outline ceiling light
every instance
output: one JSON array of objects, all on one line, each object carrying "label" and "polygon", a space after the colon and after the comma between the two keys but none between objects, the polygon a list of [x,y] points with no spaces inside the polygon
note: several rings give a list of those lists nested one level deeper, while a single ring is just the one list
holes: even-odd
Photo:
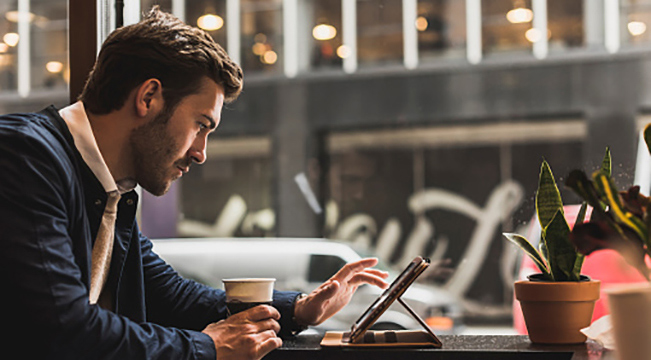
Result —
[{"label": "ceiling light", "polygon": [[415,24],[418,31],[424,31],[426,30],[428,26],[428,22],[426,18],[422,16],[419,16],[416,20]]},{"label": "ceiling light", "polygon": [[46,70],[49,72],[54,74],[59,73],[63,70],[63,65],[61,62],[57,61],[51,61],[46,64]]},{"label": "ceiling light", "polygon": [[646,32],[647,27],[645,23],[640,21],[632,21],[627,24],[627,26],[628,30],[632,36],[637,36],[641,35]]},{"label": "ceiling light", "polygon": [[531,28],[525,32],[525,36],[527,40],[533,43],[540,41],[542,39],[542,35],[540,30],[533,28]]},{"label": "ceiling light", "polygon": [[336,52],[339,57],[343,59],[348,57],[351,55],[351,51],[349,47],[345,45],[342,45],[337,48]]},{"label": "ceiling light", "polygon": [[5,15],[5,17],[8,21],[16,23],[20,21],[25,21],[32,22],[36,15],[30,12],[8,11]]},{"label": "ceiling light", "polygon": [[334,26],[326,24],[321,24],[314,27],[312,32],[313,36],[316,40],[329,40],[335,37],[337,33],[336,29]]},{"label": "ceiling light", "polygon": [[3,38],[4,42],[8,45],[12,47],[16,46],[18,44],[19,40],[19,35],[16,33],[6,33]]},{"label": "ceiling light", "polygon": [[224,20],[220,16],[211,14],[205,14],[198,18],[197,22],[197,26],[202,29],[208,31],[213,31],[218,30],[222,28],[224,24]]},{"label": "ceiling light", "polygon": [[0,53],[4,53],[8,51],[9,47],[8,45],[3,42],[1,42],[0,45]]},{"label": "ceiling light", "polygon": [[515,24],[518,23],[522,23],[531,22],[533,18],[533,11],[527,8],[520,7],[511,10],[505,15],[508,21]]},{"label": "ceiling light", "polygon": [[270,51],[266,51],[262,57],[263,63],[268,64],[272,64],[276,63],[278,57],[277,56],[276,52],[269,50]]}]

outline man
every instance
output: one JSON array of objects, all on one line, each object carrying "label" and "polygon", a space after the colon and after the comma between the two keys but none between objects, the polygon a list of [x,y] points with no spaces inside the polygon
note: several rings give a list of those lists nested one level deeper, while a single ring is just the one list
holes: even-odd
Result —
[{"label": "man", "polygon": [[16,353],[23,359],[258,359],[283,344],[280,338],[322,322],[346,305],[359,285],[369,283],[384,288],[387,274],[370,268],[377,260],[369,258],[344,266],[336,275],[307,296],[292,292],[275,292],[273,306],[259,306],[226,318],[225,293],[182,278],[153,252],[151,242],[139,232],[135,217],[137,197],[133,189],[138,184],[157,196],[165,193],[173,181],[189,170],[191,163],[204,163],[207,137],[219,124],[223,103],[236,99],[242,88],[242,71],[206,33],[154,8],[143,22],[116,30],[106,39],[78,103],[57,111],[52,106],[38,113],[0,116],[0,265],[2,326],[11,333],[2,337],[2,349],[6,354]]}]

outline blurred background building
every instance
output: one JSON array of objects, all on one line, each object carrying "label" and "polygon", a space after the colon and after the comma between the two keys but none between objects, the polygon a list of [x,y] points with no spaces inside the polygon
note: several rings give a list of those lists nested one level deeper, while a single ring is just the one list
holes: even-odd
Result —
[{"label": "blurred background building", "polygon": [[[124,2],[124,24],[135,22],[154,4],[209,32],[245,70],[245,89],[238,101],[226,107],[218,131],[210,137],[207,163],[194,167],[164,198],[142,195],[141,228],[151,238],[212,236],[229,237],[271,236],[284,237],[324,237],[351,244],[400,267],[415,254],[450,260],[454,273],[447,279],[431,279],[465,300],[468,313],[500,319],[511,316],[512,284],[521,253],[501,238],[502,231],[524,231],[535,212],[533,202],[541,159],[547,159],[560,182],[572,168],[595,169],[609,145],[614,156],[614,172],[623,186],[633,183],[639,129],[651,119],[651,20],[651,0],[142,0]],[[69,3],[64,0],[0,0],[0,112],[36,111],[52,103],[60,107],[69,103]],[[97,19],[98,42],[114,27],[115,0],[97,0]],[[295,180],[302,173],[319,206],[311,206]],[[567,189],[560,189],[567,203],[579,201]]]}]

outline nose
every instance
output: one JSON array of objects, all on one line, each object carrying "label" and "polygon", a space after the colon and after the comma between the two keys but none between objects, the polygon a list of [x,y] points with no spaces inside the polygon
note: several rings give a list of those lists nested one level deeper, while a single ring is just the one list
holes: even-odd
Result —
[{"label": "nose", "polygon": [[189,157],[195,162],[199,164],[204,163],[207,157],[206,153],[207,137],[198,136],[190,150]]}]

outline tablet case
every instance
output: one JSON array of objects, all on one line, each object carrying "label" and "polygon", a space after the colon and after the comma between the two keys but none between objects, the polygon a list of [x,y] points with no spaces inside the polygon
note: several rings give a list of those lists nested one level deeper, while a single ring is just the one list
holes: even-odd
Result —
[{"label": "tablet case", "polygon": [[426,323],[398,296],[397,301],[417,320],[424,330],[396,330],[374,331],[365,331],[362,342],[354,343],[350,342],[350,332],[336,331],[327,331],[320,344],[323,347],[361,348],[378,347],[425,347],[442,348],[442,343]]}]

